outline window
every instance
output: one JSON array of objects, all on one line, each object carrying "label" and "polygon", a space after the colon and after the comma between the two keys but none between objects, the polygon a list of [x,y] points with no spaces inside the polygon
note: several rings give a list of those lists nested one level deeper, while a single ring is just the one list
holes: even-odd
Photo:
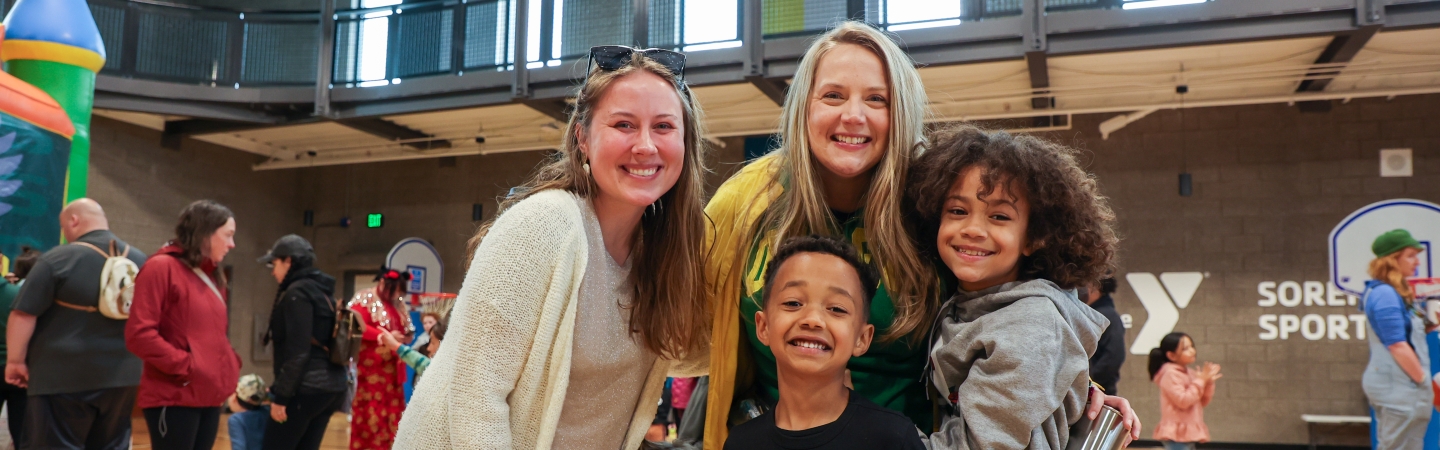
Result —
[{"label": "window", "polygon": [[689,52],[714,49],[740,47],[742,43],[739,39],[739,1],[718,1],[688,0],[683,2],[684,8],[684,22],[683,51]]},{"label": "window", "polygon": [[890,31],[894,31],[958,25],[962,13],[960,0],[882,0],[881,9],[884,14],[882,21]]},{"label": "window", "polygon": [[[393,12],[389,10],[367,13],[361,21],[358,46],[359,72],[358,77],[359,87],[389,85],[391,80],[386,79],[389,37],[389,17]],[[402,0],[361,0],[361,8],[372,8],[390,6],[400,4]]]},{"label": "window", "polygon": [[1126,0],[1122,8],[1126,10],[1181,5],[1204,3],[1209,0]]}]

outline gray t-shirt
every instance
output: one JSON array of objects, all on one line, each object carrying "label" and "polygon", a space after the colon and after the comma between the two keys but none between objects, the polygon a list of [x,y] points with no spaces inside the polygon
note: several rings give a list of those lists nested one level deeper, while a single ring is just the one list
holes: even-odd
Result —
[{"label": "gray t-shirt", "polygon": [[552,449],[621,449],[646,382],[657,358],[629,335],[629,310],[621,308],[634,302],[633,292],[627,279],[632,264],[617,264],[605,247],[600,228],[592,206],[588,200],[580,199],[580,208],[584,213],[589,255],[578,301],[569,382]]},{"label": "gray t-shirt", "polygon": [[[28,347],[27,362],[29,369],[29,396],[80,392],[107,388],[137,386],[141,378],[142,361],[126,349],[124,335],[125,321],[107,318],[97,312],[87,312],[56,305],[55,299],[78,306],[98,306],[101,273],[106,258],[92,249],[81,245],[73,244],[56,247],[42,255],[28,276],[14,304],[13,309],[38,316],[35,330]],[[96,230],[81,236],[79,240],[107,250],[111,241],[115,240],[117,251],[122,252],[129,246],[107,230]],[[127,257],[139,266],[143,265],[147,257],[141,250],[131,248]]]}]

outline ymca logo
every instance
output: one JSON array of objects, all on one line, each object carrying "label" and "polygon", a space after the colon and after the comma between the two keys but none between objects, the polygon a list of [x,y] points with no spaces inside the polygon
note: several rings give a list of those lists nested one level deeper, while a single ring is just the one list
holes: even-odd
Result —
[{"label": "ymca logo", "polygon": [[1172,332],[1179,318],[1179,310],[1187,307],[1205,275],[1200,272],[1166,272],[1157,277],[1150,273],[1127,273],[1126,278],[1145,309],[1148,317],[1131,346],[1130,353],[1139,355],[1146,354],[1159,345],[1164,336]]}]

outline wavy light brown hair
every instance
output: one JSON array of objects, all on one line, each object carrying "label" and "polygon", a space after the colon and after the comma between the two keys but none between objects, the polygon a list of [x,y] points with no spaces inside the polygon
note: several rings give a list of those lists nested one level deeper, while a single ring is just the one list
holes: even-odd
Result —
[{"label": "wavy light brown hair", "polygon": [[895,309],[894,319],[879,340],[887,343],[909,336],[914,343],[924,338],[932,311],[938,309],[939,301],[933,268],[918,253],[904,224],[903,191],[911,160],[918,152],[928,115],[927,96],[917,70],[909,56],[884,33],[862,22],[846,21],[817,39],[802,58],[789,88],[780,118],[780,144],[767,158],[775,158],[776,171],[764,191],[781,187],[781,194],[743,236],[752,237],[738,251],[744,264],[733,264],[731,276],[740,276],[738,270],[747,270],[748,252],[767,230],[777,230],[771,254],[788,238],[813,234],[828,234],[840,227],[825,200],[822,180],[811,150],[808,131],[809,106],[820,60],[832,50],[842,45],[857,45],[873,53],[884,63],[890,99],[888,107],[890,126],[884,154],[872,170],[874,175],[862,201],[866,237],[875,263],[879,268]]},{"label": "wavy light brown hair", "polygon": [[[662,65],[636,52],[628,64],[611,72],[595,67],[579,89],[557,158],[541,166],[533,177],[500,204],[500,213],[537,192],[550,189],[561,189],[585,198],[594,198],[599,188],[584,167],[585,156],[580,149],[580,131],[590,128],[594,108],[612,84],[632,73],[649,72],[671,82],[682,104],[685,149],[684,162],[677,183],[657,201],[657,206],[643,215],[631,249],[633,265],[627,280],[636,293],[633,304],[628,305],[630,333],[650,351],[672,359],[709,345],[710,315],[705,293],[702,250],[705,233],[704,196],[705,159],[708,151],[704,140],[703,113],[686,86]],[[492,225],[494,218],[483,225],[467,244],[467,266]]]},{"label": "wavy light brown hair", "polygon": [[[987,131],[971,125],[959,125],[938,130],[930,136],[931,147],[913,163],[911,180],[906,189],[906,204],[911,206],[909,225],[920,243],[921,251],[937,267],[946,267],[940,259],[936,243],[943,205],[954,183],[969,168],[984,170],[979,196],[984,197],[998,189],[1027,199],[1030,208],[1026,239],[1035,252],[1019,261],[1021,279],[1047,279],[1066,289],[1095,284],[1116,270],[1116,256],[1119,239],[1114,229],[1115,214],[1099,191],[1097,180],[1079,166],[1076,150],[1029,135],[1016,136],[1002,131]],[[942,269],[942,277],[954,282],[954,274]]]},{"label": "wavy light brown hair", "polygon": [[[175,230],[175,236],[172,242],[180,247],[183,251],[180,259],[192,267],[199,268],[206,257],[205,253],[211,236],[228,221],[234,218],[233,212],[225,206],[212,200],[196,200],[181,211]],[[225,291],[228,281],[223,276],[223,271],[217,266],[215,272],[211,276],[221,291]]]},{"label": "wavy light brown hair", "polygon": [[1368,266],[1368,273],[1372,279],[1383,282],[1391,286],[1397,291],[1407,304],[1412,303],[1415,299],[1415,295],[1409,284],[1405,280],[1406,274],[1399,269],[1399,259],[1404,252],[1404,248],[1390,254],[1373,259]]}]

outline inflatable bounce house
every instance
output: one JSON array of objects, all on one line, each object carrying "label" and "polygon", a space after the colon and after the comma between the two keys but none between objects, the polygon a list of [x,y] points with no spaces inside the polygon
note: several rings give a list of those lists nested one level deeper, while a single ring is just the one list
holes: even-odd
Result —
[{"label": "inflatable bounce house", "polygon": [[[85,196],[88,176],[89,128],[96,75],[105,62],[105,51],[97,27],[85,0],[19,0],[0,26],[0,59],[4,64],[4,72],[0,72],[0,252],[8,256],[18,255],[21,245],[45,250],[62,243],[58,215],[65,202]],[[0,271],[8,272],[8,257]]]}]

